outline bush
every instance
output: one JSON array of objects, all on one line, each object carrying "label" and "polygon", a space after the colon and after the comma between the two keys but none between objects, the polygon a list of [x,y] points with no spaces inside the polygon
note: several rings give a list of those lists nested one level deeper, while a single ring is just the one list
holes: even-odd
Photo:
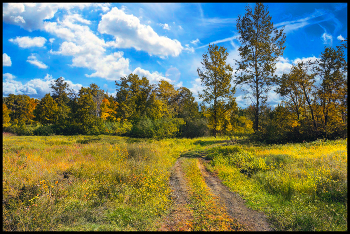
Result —
[{"label": "bush", "polygon": [[204,118],[199,118],[201,119],[187,120],[186,119],[186,124],[182,125],[180,129],[180,135],[181,137],[192,138],[205,136],[209,136],[209,129],[207,125],[207,120]]},{"label": "bush", "polygon": [[4,132],[5,131],[21,136],[30,136],[34,135],[33,131],[35,127],[31,126],[28,126],[24,124],[19,124],[17,125],[13,125],[9,127],[4,128]]},{"label": "bush", "polygon": [[34,135],[41,136],[48,136],[53,135],[55,134],[54,129],[50,126],[40,126],[34,130],[33,133]]},{"label": "bush", "polygon": [[179,132],[180,127],[186,123],[180,118],[167,118],[156,120],[152,120],[147,117],[143,117],[137,124],[133,125],[131,129],[130,134],[132,137],[145,138],[153,138],[157,139],[170,138],[177,136]]}]

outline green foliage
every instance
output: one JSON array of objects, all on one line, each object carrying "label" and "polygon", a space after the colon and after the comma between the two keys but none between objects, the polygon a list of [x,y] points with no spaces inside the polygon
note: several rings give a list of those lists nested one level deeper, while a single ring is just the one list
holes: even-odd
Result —
[{"label": "green foliage", "polygon": [[226,48],[215,45],[209,45],[208,50],[208,54],[203,54],[203,60],[201,63],[203,67],[202,70],[198,67],[197,71],[199,76],[204,87],[203,92],[199,94],[199,98],[203,99],[203,102],[211,105],[206,110],[208,120],[209,128],[213,130],[213,135],[216,136],[217,132],[222,130],[227,115],[230,115],[231,109],[237,108],[233,96],[235,89],[231,89],[232,72],[233,70],[231,66],[226,61],[228,54]]},{"label": "green foliage", "polygon": [[50,125],[48,126],[40,126],[33,131],[33,134],[39,136],[50,136],[55,134],[54,129]]},{"label": "green foliage", "polygon": [[40,101],[38,105],[36,107],[34,111],[35,119],[36,120],[45,125],[46,124],[52,124],[57,122],[58,114],[59,116],[57,103],[54,101],[50,94],[46,94]]},{"label": "green foliage", "polygon": [[267,7],[265,7],[263,3],[256,3],[254,13],[249,5],[246,8],[246,14],[243,16],[238,16],[237,25],[237,29],[240,34],[240,39],[241,45],[239,48],[239,52],[241,60],[237,61],[238,67],[238,72],[242,72],[237,77],[237,85],[245,84],[249,86],[249,92],[254,100],[253,102],[255,107],[253,131],[258,132],[260,128],[259,122],[260,108],[267,100],[267,94],[271,87],[273,75],[276,69],[275,65],[279,56],[282,56],[285,48],[284,45],[286,38],[282,28],[279,30],[273,26]]},{"label": "green foliage", "polygon": [[131,130],[130,135],[134,137],[163,139],[164,138],[171,138],[177,136],[179,132],[181,126],[185,124],[186,123],[182,120],[184,119],[175,118],[169,119],[171,118],[165,118],[157,120],[152,120],[147,117],[143,117],[137,124],[133,125],[132,129]]}]

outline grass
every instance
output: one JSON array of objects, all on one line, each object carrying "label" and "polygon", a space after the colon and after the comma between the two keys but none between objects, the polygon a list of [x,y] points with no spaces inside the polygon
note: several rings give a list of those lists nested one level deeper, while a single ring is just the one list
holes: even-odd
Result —
[{"label": "grass", "polygon": [[251,208],[264,211],[268,215],[276,230],[329,231],[342,231],[347,230],[347,140],[337,140],[335,141],[317,141],[309,143],[277,145],[239,145],[213,148],[209,150],[207,156],[213,160],[207,165],[210,170],[215,171],[227,186],[244,197]]},{"label": "grass", "polygon": [[5,135],[3,143],[3,231],[30,231],[63,230],[67,231],[104,230],[157,230],[157,221],[167,214],[172,204],[168,182],[172,166],[181,153],[196,147],[192,141],[182,140],[142,141],[134,142],[128,138],[108,136],[19,136]]},{"label": "grass", "polygon": [[178,157],[184,157],[184,169],[191,188],[191,199],[194,212],[193,230],[228,230],[237,228],[227,218],[224,211],[215,200],[205,184],[196,165],[199,156],[213,159],[206,166],[217,174],[231,190],[240,194],[251,208],[265,212],[276,230],[347,231],[347,140],[324,141],[296,144],[274,145],[252,144],[248,142],[227,146],[224,137],[209,137],[190,139],[169,139],[159,140],[137,139],[114,136],[16,136],[9,134],[3,134],[3,231],[131,231],[158,230],[160,221],[169,213],[173,205],[170,195],[169,181],[170,171]]}]

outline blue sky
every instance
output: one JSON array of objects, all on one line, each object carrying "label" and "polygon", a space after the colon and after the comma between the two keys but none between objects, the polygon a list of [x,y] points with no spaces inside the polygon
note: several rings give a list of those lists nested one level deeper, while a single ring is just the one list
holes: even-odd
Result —
[{"label": "blue sky", "polygon": [[[63,77],[72,88],[77,91],[82,87],[95,83],[110,94],[114,95],[116,91],[115,80],[132,73],[147,77],[155,85],[161,80],[166,80],[178,87],[184,86],[190,89],[198,101],[197,95],[202,89],[197,71],[201,66],[202,55],[207,52],[209,43],[225,47],[229,53],[228,62],[236,69],[234,59],[239,59],[238,49],[239,45],[236,21],[239,15],[244,15],[246,3],[43,3],[3,3],[3,97],[12,94],[24,94],[40,99],[47,93],[51,92],[50,83],[59,77]],[[266,3],[275,27],[284,27],[286,35],[285,51],[277,64],[276,74],[287,73],[297,61],[317,58],[326,46],[338,46],[341,39],[347,39],[347,3]],[[243,108],[250,104],[249,99],[243,99],[244,93],[238,88],[235,97],[239,106]],[[271,90],[268,94],[268,103],[273,106],[280,102],[280,97]],[[253,8],[255,3],[249,3]]]}]

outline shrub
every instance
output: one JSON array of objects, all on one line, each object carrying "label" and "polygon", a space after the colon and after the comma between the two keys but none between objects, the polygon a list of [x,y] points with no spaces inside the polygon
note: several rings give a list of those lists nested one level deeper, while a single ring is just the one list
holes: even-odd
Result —
[{"label": "shrub", "polygon": [[34,135],[41,136],[48,136],[53,135],[55,134],[54,129],[50,126],[40,126],[34,130],[33,133]]}]

